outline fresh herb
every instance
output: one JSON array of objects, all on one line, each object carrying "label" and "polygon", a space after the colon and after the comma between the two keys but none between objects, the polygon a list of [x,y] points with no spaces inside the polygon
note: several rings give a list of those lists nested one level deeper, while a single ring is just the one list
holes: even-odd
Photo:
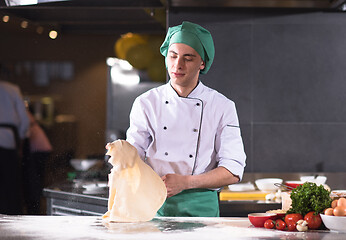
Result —
[{"label": "fresh herb", "polygon": [[317,214],[321,213],[327,208],[331,206],[332,200],[330,196],[330,191],[326,190],[323,185],[316,186],[317,184],[309,182],[305,182],[305,183],[292,190],[290,197],[292,201],[291,208],[286,212],[291,213],[299,213],[305,216],[308,212],[313,211]]}]

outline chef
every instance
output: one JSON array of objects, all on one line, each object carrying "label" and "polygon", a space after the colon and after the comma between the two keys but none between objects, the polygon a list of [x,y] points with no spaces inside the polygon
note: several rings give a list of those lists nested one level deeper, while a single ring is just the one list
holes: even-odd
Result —
[{"label": "chef", "polygon": [[189,22],[184,22],[180,25],[169,28],[165,39],[159,51],[165,58],[166,67],[171,80],[166,84],[150,90],[135,99],[130,115],[130,126],[127,132],[127,141],[136,147],[140,156],[164,180],[167,190],[167,198],[164,204],[158,212],[158,216],[191,216],[214,217],[219,216],[219,210],[217,190],[224,186],[239,182],[243,174],[246,156],[244,150],[235,104],[220,93],[204,85],[199,79],[199,74],[206,74],[212,65],[215,53],[213,40],[209,31],[199,25]]}]

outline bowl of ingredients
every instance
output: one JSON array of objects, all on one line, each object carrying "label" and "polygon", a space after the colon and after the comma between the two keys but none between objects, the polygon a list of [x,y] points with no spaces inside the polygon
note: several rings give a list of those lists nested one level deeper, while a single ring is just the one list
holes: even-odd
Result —
[{"label": "bowl of ingredients", "polygon": [[330,207],[324,210],[324,214],[320,214],[322,221],[326,227],[332,231],[345,232],[346,232],[346,198],[342,197],[337,199],[333,200]]},{"label": "bowl of ingredients", "polygon": [[268,213],[273,213],[277,215],[275,218],[276,219],[281,219],[285,217],[286,216],[286,212],[288,212],[282,209],[278,209],[276,210],[269,210],[265,212]]},{"label": "bowl of ingredients", "polygon": [[302,181],[285,181],[285,185],[292,189],[293,189],[301,185],[303,185],[304,182]]},{"label": "bowl of ingredients", "polygon": [[268,192],[273,191],[275,191],[279,189],[279,187],[274,184],[282,184],[283,180],[279,178],[264,178],[262,179],[257,179],[255,182],[256,185],[259,190]]},{"label": "bowl of ingredients", "polygon": [[346,232],[346,216],[336,216],[330,215],[320,214],[322,221],[326,228],[327,228],[332,231],[342,232]]},{"label": "bowl of ingredients", "polygon": [[249,215],[248,213],[248,218],[252,225],[256,227],[264,227],[264,224],[266,220],[270,219],[275,220],[277,218],[277,214],[275,213],[250,213]]},{"label": "bowl of ingredients", "polygon": [[346,198],[346,190],[332,190],[330,196],[334,199],[343,198],[341,197]]}]

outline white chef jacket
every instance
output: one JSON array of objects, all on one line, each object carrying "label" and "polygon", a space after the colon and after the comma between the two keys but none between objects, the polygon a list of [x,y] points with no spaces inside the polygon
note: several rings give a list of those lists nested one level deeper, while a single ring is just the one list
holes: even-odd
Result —
[{"label": "white chef jacket", "polygon": [[198,175],[209,171],[219,166],[224,167],[241,179],[243,175],[246,157],[241,136],[235,103],[213,89],[207,87],[200,82],[194,90],[186,97],[180,97],[169,83],[152,89],[144,93],[135,99],[130,115],[130,126],[127,132],[127,141],[136,147],[141,158],[160,176],[172,173],[184,175]]}]

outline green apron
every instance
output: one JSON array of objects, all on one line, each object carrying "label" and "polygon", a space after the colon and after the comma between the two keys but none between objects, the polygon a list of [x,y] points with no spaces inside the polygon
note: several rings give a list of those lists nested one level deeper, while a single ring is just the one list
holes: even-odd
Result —
[{"label": "green apron", "polygon": [[166,199],[166,200],[162,207],[157,211],[157,216],[183,217],[219,217],[219,207],[217,191],[210,190],[206,189],[192,189],[188,190],[185,190],[176,195]]}]

